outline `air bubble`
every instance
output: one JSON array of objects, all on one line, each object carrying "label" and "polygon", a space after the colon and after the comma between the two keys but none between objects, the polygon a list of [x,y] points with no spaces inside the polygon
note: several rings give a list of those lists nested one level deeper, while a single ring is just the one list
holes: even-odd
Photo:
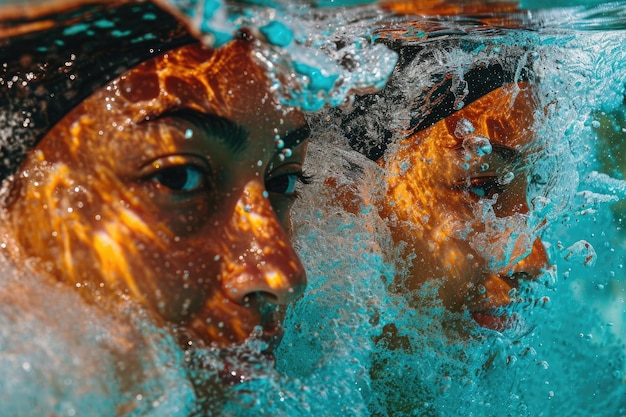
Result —
[{"label": "air bubble", "polygon": [[531,203],[534,211],[541,212],[542,212],[547,208],[549,207],[551,200],[548,198],[542,196],[538,196],[533,198]]},{"label": "air bubble", "polygon": [[461,139],[471,134],[475,131],[475,129],[471,122],[464,118],[458,121],[454,133],[455,137]]},{"label": "air bubble", "polygon": [[507,172],[503,177],[498,180],[499,184],[503,185],[507,185],[511,183],[514,179],[515,178],[515,174],[512,172]]},{"label": "air bubble", "polygon": [[510,355],[506,358],[506,362],[507,366],[512,367],[516,365],[518,360],[516,356],[514,355]]},{"label": "air bubble", "polygon": [[580,240],[573,244],[566,249],[563,258],[567,261],[581,264],[585,266],[594,266],[596,262],[597,256],[595,250],[592,245],[588,242],[584,240]]},{"label": "air bubble", "polygon": [[463,140],[463,144],[462,145],[465,150],[470,153],[477,156],[482,156],[491,154],[492,150],[492,146],[488,138],[481,136],[472,136]]}]

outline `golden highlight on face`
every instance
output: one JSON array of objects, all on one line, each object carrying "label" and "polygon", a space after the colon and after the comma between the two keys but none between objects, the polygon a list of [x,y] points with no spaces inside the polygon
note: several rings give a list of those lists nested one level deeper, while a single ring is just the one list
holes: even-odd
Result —
[{"label": "golden highlight on face", "polygon": [[403,256],[408,262],[408,274],[399,287],[406,291],[418,290],[423,283],[433,280],[440,280],[439,294],[445,306],[454,311],[462,311],[467,308],[478,323],[498,330],[505,326],[506,317],[500,316],[497,311],[511,302],[511,290],[518,287],[520,280],[536,278],[547,264],[546,253],[534,227],[528,225],[527,193],[530,145],[534,138],[533,129],[536,102],[532,86],[525,83],[518,83],[495,90],[427,129],[410,136],[389,150],[379,164],[384,168],[388,187],[381,214],[388,221],[394,240],[404,246]]},{"label": "golden highlight on face", "polygon": [[463,2],[444,0],[427,0],[418,2],[414,1],[399,0],[381,1],[381,6],[394,11],[399,14],[412,15],[485,15],[487,19],[499,13],[514,12],[519,10],[519,4],[515,2],[505,0],[499,1],[486,2],[475,0],[468,0]]},{"label": "golden highlight on face", "polygon": [[[8,208],[9,218],[23,252],[59,280],[75,287],[89,300],[111,307],[128,298],[141,302],[168,323],[182,324],[196,339],[221,346],[244,341],[258,325],[263,327],[265,338],[272,339],[279,333],[277,318],[264,307],[267,303],[285,304],[300,296],[306,283],[305,273],[287,235],[289,209],[293,201],[295,181],[301,177],[307,130],[302,112],[281,109],[270,92],[270,82],[254,58],[251,46],[245,41],[237,41],[215,51],[196,44],[185,46],[139,65],[92,95],[53,128],[27,158],[17,175],[17,195]],[[279,139],[285,147],[276,146]]]}]

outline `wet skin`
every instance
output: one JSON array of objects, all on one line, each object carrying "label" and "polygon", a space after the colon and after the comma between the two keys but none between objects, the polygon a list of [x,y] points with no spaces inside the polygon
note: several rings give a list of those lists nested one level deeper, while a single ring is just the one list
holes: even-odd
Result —
[{"label": "wet skin", "polygon": [[410,136],[389,150],[379,164],[385,171],[385,180],[388,186],[381,212],[382,217],[387,219],[394,241],[403,245],[402,258],[408,260],[406,276],[395,283],[396,290],[406,292],[417,290],[426,282],[440,280],[438,295],[449,310],[461,312],[467,309],[480,326],[500,330],[508,326],[508,319],[499,309],[508,305],[521,280],[537,278],[548,263],[546,252],[537,235],[537,228],[529,225],[527,194],[530,154],[532,150],[534,114],[537,105],[531,85],[520,83],[495,90],[427,129]]},{"label": "wet skin", "polygon": [[[112,309],[130,299],[143,304],[164,322],[180,325],[190,340],[220,347],[243,342],[257,326],[262,326],[264,340],[275,341],[279,334],[279,317],[268,305],[289,303],[302,293],[306,283],[305,272],[288,238],[289,210],[293,201],[295,182],[301,175],[308,130],[302,112],[281,108],[270,92],[270,83],[258,62],[250,42],[236,41],[214,51],[193,43],[139,65],[95,93],[65,116],[29,154],[16,176],[14,198],[8,208],[9,221],[23,254],[34,258],[41,269],[81,292],[88,300]],[[292,152],[285,157],[275,144],[278,136]]]}]

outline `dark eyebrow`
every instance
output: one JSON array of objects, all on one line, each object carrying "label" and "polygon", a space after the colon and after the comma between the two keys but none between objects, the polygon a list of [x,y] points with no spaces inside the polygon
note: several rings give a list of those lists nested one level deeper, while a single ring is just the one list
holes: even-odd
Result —
[{"label": "dark eyebrow", "polygon": [[311,130],[308,124],[305,124],[288,132],[281,137],[284,143],[284,146],[288,148],[294,148],[304,141],[310,137]]},{"label": "dark eyebrow", "polygon": [[242,126],[227,118],[213,114],[199,112],[189,109],[182,108],[163,113],[157,118],[170,117],[180,118],[190,122],[200,127],[206,132],[226,145],[231,152],[238,152],[244,150],[247,145],[249,134]]}]

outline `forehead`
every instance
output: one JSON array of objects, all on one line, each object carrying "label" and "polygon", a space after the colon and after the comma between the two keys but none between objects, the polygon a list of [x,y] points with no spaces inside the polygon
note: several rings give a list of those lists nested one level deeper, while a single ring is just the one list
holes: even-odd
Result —
[{"label": "forehead", "polygon": [[143,63],[127,72],[93,97],[94,107],[100,102],[107,102],[113,117],[119,116],[125,120],[137,123],[173,110],[182,109],[217,115],[231,120],[250,132],[278,128],[282,134],[304,123],[304,116],[299,110],[281,107],[278,99],[271,91],[271,81],[261,60],[257,58],[255,50],[250,42],[235,41],[219,49],[207,48],[199,44],[186,45]]},{"label": "forehead", "polygon": [[[417,132],[407,137],[391,148],[385,157],[378,162],[383,166],[405,160],[409,162],[426,161],[430,168],[449,169],[453,172],[458,168],[460,160],[465,161],[465,156],[458,151],[464,149],[464,140],[472,138],[487,138],[494,149],[500,150],[489,154],[507,158],[511,153],[523,156],[531,153],[534,148],[530,145],[534,140],[535,117],[538,103],[533,86],[526,83],[518,83],[509,85],[496,89],[428,128]],[[426,171],[412,170],[413,174],[422,175],[430,181],[437,182],[439,178]]]},{"label": "forehead", "polygon": [[533,86],[527,83],[516,83],[499,88],[485,95],[444,119],[442,123],[446,133],[442,145],[449,147],[456,147],[461,145],[467,136],[480,136],[488,138],[492,144],[499,144],[515,149],[521,148],[530,143],[534,137],[533,130],[537,108],[537,102]]}]

